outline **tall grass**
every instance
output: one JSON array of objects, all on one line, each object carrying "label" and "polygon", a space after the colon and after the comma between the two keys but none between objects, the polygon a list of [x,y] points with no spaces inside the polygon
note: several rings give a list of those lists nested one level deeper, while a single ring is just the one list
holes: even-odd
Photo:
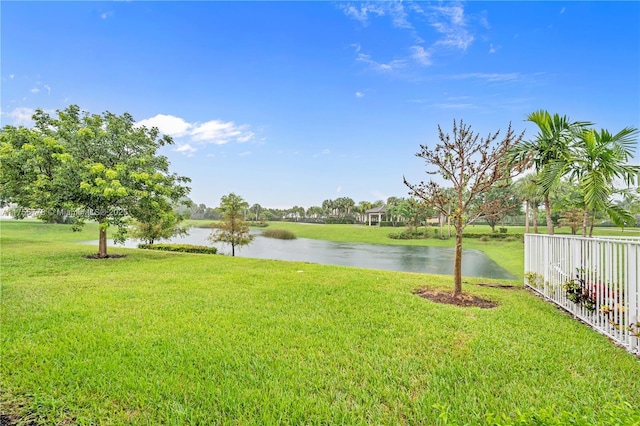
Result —
[{"label": "tall grass", "polygon": [[114,248],[112,252],[129,255],[121,259],[91,260],[81,257],[95,249],[73,242],[95,239],[91,228],[75,235],[65,226],[1,222],[1,327],[0,380],[2,412],[23,415],[25,421],[47,424],[477,424],[626,424],[638,420],[640,362],[595,332],[522,289],[509,290],[477,286],[478,280],[469,279],[463,291],[498,302],[499,308],[487,310],[439,305],[411,294],[418,287],[450,289],[450,277],[360,269],[302,263]]},{"label": "tall grass", "polygon": [[291,230],[277,229],[269,229],[262,232],[261,235],[265,237],[286,240],[292,240],[297,238],[295,234]]}]

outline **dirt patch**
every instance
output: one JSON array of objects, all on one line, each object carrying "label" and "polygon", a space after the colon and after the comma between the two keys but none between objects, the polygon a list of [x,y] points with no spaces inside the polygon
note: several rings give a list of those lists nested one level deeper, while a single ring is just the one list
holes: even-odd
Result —
[{"label": "dirt patch", "polygon": [[4,414],[0,414],[0,426],[14,426],[20,424],[24,426],[37,426],[36,423],[30,421],[25,423],[24,419],[19,418],[21,417]]},{"label": "dirt patch", "polygon": [[128,256],[124,254],[114,254],[108,255],[104,257],[100,257],[98,254],[94,254],[92,255],[87,255],[83,256],[84,258],[91,259],[108,259],[123,258]]},{"label": "dirt patch", "polygon": [[479,283],[475,285],[486,287],[496,288],[511,289],[516,289],[523,288],[520,286],[508,285],[504,284],[488,283]]},{"label": "dirt patch", "polygon": [[426,289],[419,289],[413,292],[419,296],[434,302],[438,303],[454,305],[464,307],[476,307],[484,309],[490,309],[495,308],[499,305],[495,302],[491,301],[467,294],[462,294],[454,298],[452,292],[446,291]]}]

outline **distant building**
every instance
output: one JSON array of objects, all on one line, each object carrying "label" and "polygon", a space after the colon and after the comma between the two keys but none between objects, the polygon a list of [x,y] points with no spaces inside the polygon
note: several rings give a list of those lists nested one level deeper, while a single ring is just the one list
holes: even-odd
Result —
[{"label": "distant building", "polygon": [[366,219],[368,222],[369,226],[375,225],[379,225],[382,220],[383,215],[386,219],[386,215],[387,205],[376,207],[365,211]]}]

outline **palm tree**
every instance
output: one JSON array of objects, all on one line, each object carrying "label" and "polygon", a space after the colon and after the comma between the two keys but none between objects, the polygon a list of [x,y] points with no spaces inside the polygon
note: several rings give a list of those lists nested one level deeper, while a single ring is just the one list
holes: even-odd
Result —
[{"label": "palm tree", "polygon": [[537,212],[540,201],[539,187],[536,174],[531,173],[516,181],[513,186],[514,190],[521,200],[525,201],[525,232],[529,234],[530,228],[530,216],[533,216],[533,231],[536,235],[538,233],[537,220]]},{"label": "palm tree", "polygon": [[[628,211],[611,202],[611,195],[615,192],[614,183],[616,179],[622,180],[628,187],[634,185],[640,177],[640,166],[629,165],[628,160],[632,158],[637,141],[638,129],[627,127],[614,135],[604,129],[599,132],[594,129],[587,129],[581,132],[578,140],[573,150],[570,168],[570,177],[578,180],[580,189],[584,199],[583,226],[582,235],[585,237],[590,210],[595,218],[596,212],[605,212],[615,224],[621,226],[634,223],[634,218]],[[592,223],[590,237],[594,228]]]},{"label": "palm tree", "polygon": [[551,208],[548,196],[566,170],[566,165],[570,157],[570,145],[586,127],[592,124],[588,122],[571,122],[566,116],[552,115],[543,109],[529,114],[527,120],[537,125],[539,130],[535,139],[523,142],[517,145],[511,152],[513,160],[518,161],[528,160],[529,164],[533,166],[540,179],[538,180],[541,190],[544,203],[548,233],[553,236],[554,229],[551,217]]}]

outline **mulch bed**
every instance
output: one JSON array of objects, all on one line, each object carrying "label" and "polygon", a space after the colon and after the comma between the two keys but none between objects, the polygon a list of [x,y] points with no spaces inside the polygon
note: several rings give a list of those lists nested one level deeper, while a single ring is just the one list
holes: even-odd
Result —
[{"label": "mulch bed", "polygon": [[519,289],[523,287],[519,286],[509,285],[504,284],[486,283],[479,283],[475,285],[494,288],[513,289]]},{"label": "mulch bed", "polygon": [[438,303],[454,305],[462,307],[476,307],[484,309],[490,309],[495,308],[499,305],[495,302],[491,301],[475,296],[467,294],[462,294],[455,298],[453,297],[453,293],[449,291],[445,291],[426,289],[419,289],[413,292],[419,296],[434,302]]},{"label": "mulch bed", "polygon": [[84,258],[91,259],[108,259],[123,258],[128,256],[124,254],[112,254],[102,257],[101,258],[98,254],[95,254],[91,255],[87,255],[83,256]]}]

